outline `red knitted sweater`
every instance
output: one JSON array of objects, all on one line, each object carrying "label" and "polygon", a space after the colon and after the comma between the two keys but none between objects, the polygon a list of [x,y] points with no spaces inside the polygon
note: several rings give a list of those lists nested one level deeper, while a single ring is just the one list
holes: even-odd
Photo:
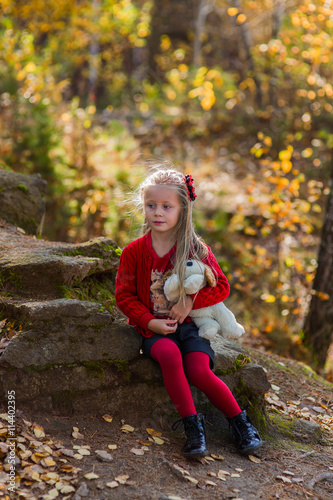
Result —
[{"label": "red knitted sweater", "polygon": [[[129,324],[135,326],[139,333],[146,337],[152,336],[154,332],[151,331],[146,327],[150,320],[155,319],[149,308],[150,302],[150,282],[153,260],[151,238],[150,231],[148,234],[130,243],[123,251],[120,258],[119,267],[116,282],[116,290],[115,294],[116,302],[119,308],[129,318]],[[207,285],[196,294],[191,296],[193,300],[193,309],[197,309],[210,306],[222,301],[229,295],[230,288],[227,279],[221,270],[213,254],[208,246],[208,255],[203,259],[203,263],[206,264],[212,268],[217,279],[217,283],[215,287],[211,287]]]}]

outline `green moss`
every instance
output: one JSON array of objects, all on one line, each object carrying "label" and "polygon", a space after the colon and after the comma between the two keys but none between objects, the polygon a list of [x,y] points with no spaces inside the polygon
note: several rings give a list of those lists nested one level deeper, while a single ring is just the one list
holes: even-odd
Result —
[{"label": "green moss", "polygon": [[31,218],[27,220],[26,219],[25,224],[26,224],[35,228],[35,227],[39,226],[38,225],[35,219],[33,218]]},{"label": "green moss", "polygon": [[127,381],[131,380],[130,379],[129,362],[125,360],[121,360],[117,359],[115,360],[107,361],[107,363],[115,366],[123,375],[125,380]]},{"label": "green moss", "polygon": [[83,281],[76,284],[71,287],[65,286],[60,287],[61,294],[64,298],[81,300],[100,303],[100,312],[108,311],[112,314],[115,304],[114,290],[115,286],[113,277],[108,274],[95,275],[87,277]]},{"label": "green moss", "polygon": [[270,420],[276,432],[280,433],[281,434],[289,439],[293,439],[293,423],[291,418],[289,419],[282,419],[280,415],[276,415],[270,414]]},{"label": "green moss", "polygon": [[250,387],[246,385],[241,376],[238,383],[238,384],[233,391],[238,403],[242,409],[246,409],[251,419],[261,432],[267,432],[268,427],[267,416],[265,410],[265,406],[266,404],[264,396],[258,396],[254,394]]},{"label": "green moss", "polygon": [[[90,325],[90,327],[96,330],[99,330],[107,326],[106,323],[97,323],[99,324],[94,324]],[[100,309],[99,308],[99,312],[104,312],[104,308]]]},{"label": "green moss", "polygon": [[105,378],[105,372],[103,367],[102,367],[100,362],[84,362],[83,365],[90,373],[91,378],[92,377],[101,378]]},{"label": "green moss", "polygon": [[241,369],[247,364],[251,362],[251,359],[247,356],[243,354],[239,354],[235,362],[234,366],[226,370],[220,369],[215,370],[214,373],[218,376],[220,376],[234,373]]},{"label": "green moss", "polygon": [[26,368],[27,373],[41,372],[61,367],[67,368],[71,368],[79,366],[83,366],[86,370],[87,369],[92,377],[105,378],[105,370],[109,367],[114,367],[120,372],[121,372],[125,381],[130,381],[129,361],[116,359],[114,360],[92,361],[73,363],[48,364],[41,366],[33,365]]},{"label": "green moss", "polygon": [[75,256],[82,255],[79,250],[73,250],[71,251],[67,251],[63,253],[63,256]]},{"label": "green moss", "polygon": [[21,277],[18,275],[12,270],[11,269],[8,273],[4,273],[3,276],[4,282],[7,282],[14,286],[15,288],[19,289],[23,289],[23,285]]},{"label": "green moss", "polygon": [[121,253],[122,255],[122,250],[120,248],[116,248],[115,250],[114,248],[114,254],[118,257],[120,257]]},{"label": "green moss", "polygon": [[101,241],[101,243],[100,243],[103,249],[108,252],[113,251],[115,250],[113,246],[110,244],[111,245],[107,245],[105,242]]},{"label": "green moss", "polygon": [[28,193],[28,189],[27,186],[23,185],[24,184],[20,184],[16,187],[25,193],[26,194]]}]

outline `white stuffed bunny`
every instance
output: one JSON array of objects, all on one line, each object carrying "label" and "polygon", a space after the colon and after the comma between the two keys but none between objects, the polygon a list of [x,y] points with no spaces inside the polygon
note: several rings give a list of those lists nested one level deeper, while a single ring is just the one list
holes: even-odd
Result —
[{"label": "white stuffed bunny", "polygon": [[[199,336],[207,339],[211,339],[218,333],[225,338],[237,338],[244,334],[245,330],[237,321],[233,313],[225,306],[223,302],[220,302],[215,305],[198,309],[192,310],[189,315],[199,329]],[[216,279],[211,269],[200,261],[192,260],[188,260],[185,273],[185,278],[184,287],[186,294],[195,294],[208,283],[211,287],[216,285]],[[164,294],[171,303],[179,300],[179,282],[177,274],[172,274],[166,281],[164,285]]]}]

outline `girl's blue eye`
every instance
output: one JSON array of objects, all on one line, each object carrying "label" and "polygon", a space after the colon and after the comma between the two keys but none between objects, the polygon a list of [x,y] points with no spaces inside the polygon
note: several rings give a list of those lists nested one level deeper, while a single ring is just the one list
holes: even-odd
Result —
[{"label": "girl's blue eye", "polygon": [[166,205],[163,207],[166,209],[171,207],[167,205]]}]

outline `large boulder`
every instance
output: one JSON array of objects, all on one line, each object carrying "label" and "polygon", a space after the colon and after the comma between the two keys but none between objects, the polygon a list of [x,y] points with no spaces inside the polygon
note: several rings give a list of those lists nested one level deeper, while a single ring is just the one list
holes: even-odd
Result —
[{"label": "large boulder", "polygon": [[22,297],[45,298],[58,298],[63,297],[64,287],[70,287],[77,283],[81,283],[88,276],[104,273],[110,273],[115,276],[118,266],[120,250],[115,242],[108,238],[97,238],[81,244],[75,244],[52,242],[30,237],[21,233],[14,227],[7,224],[0,226],[0,275],[6,284],[6,293],[13,293]]},{"label": "large boulder", "polygon": [[[0,338],[0,398],[5,398],[8,390],[15,390],[17,405],[26,405],[37,410],[67,412],[72,411],[124,413],[124,408],[146,411],[148,406],[152,411],[166,410],[172,413],[174,408],[164,387],[159,366],[140,354],[141,338],[133,327],[128,326],[125,318],[116,307],[113,293],[121,250],[114,241],[108,238],[99,238],[80,244],[50,242],[23,234],[18,228],[0,221],[0,321],[11,325],[10,340]],[[263,404],[263,395],[270,387],[264,370],[252,362],[240,347],[219,337],[211,341],[216,354],[215,373],[225,381],[238,398],[251,402],[252,407]],[[197,404],[207,404],[207,400],[200,391],[192,390]]]},{"label": "large boulder", "polygon": [[12,224],[21,228],[30,234],[37,234],[41,225],[45,212],[45,197],[47,183],[41,178],[39,174],[31,175],[26,175],[13,172],[6,170],[0,169],[0,218]]},{"label": "large boulder", "polygon": [[[172,405],[164,388],[159,367],[140,353],[141,339],[135,330],[119,319],[115,321],[113,315],[98,303],[67,299],[44,301],[21,301],[3,300],[0,314],[21,325],[22,332],[13,338],[0,358],[0,393],[2,397],[10,390],[15,389],[18,404],[28,402],[29,406],[47,410],[68,411],[98,411],[121,412],[124,405],[143,411],[148,407],[153,411],[162,407],[172,412]],[[270,387],[266,374],[260,366],[253,364],[242,349],[219,337],[211,341],[216,354],[215,373],[225,381],[238,397],[261,398]],[[201,393],[194,391],[196,403],[207,403]]]}]

